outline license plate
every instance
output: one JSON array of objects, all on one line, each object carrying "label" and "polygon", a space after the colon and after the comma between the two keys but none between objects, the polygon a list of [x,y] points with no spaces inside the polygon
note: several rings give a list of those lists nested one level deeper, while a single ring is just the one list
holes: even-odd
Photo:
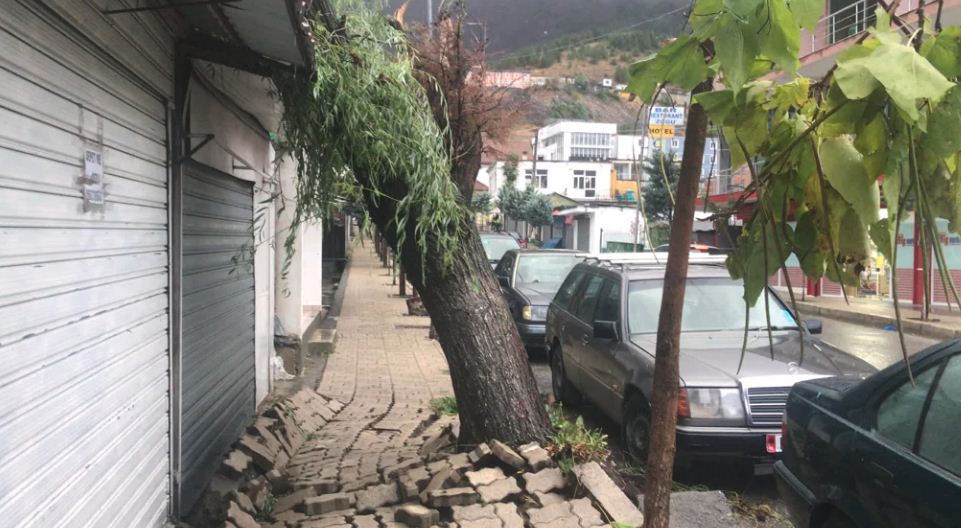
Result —
[{"label": "license plate", "polygon": [[781,443],[782,439],[782,434],[767,434],[766,437],[766,449],[768,453],[782,453],[782,447]]}]

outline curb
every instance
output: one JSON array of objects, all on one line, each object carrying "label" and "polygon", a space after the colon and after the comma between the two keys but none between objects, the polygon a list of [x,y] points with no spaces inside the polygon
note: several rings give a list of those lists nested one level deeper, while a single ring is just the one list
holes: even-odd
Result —
[{"label": "curb", "polygon": [[[852,323],[882,327],[888,325],[896,325],[896,317],[879,315],[820,306],[816,304],[804,301],[797,301],[797,307],[800,312],[811,315],[819,315],[829,318]],[[902,318],[902,329],[907,333],[920,336],[938,339],[949,339],[961,337],[961,328],[956,328],[941,324]]]}]

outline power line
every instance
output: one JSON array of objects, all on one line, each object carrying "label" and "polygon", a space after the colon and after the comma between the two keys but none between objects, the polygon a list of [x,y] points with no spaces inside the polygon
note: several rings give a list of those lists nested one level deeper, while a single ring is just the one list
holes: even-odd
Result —
[{"label": "power line", "polygon": [[580,46],[613,36],[629,33],[638,27],[678,13],[689,9],[688,5],[670,10],[650,18],[642,20],[614,31],[601,35],[584,39],[580,41],[575,41],[566,45],[544,50],[538,50],[516,55],[506,55],[504,59],[514,59],[531,56],[554,51],[560,51]]}]

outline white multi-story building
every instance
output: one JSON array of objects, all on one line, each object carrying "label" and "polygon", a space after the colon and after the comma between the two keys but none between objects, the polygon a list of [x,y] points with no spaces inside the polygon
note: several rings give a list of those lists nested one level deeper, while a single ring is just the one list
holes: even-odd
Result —
[{"label": "white multi-story building", "polygon": [[[545,194],[557,193],[575,200],[611,199],[611,177],[612,165],[611,161],[599,162],[538,160],[535,167],[533,160],[524,160],[517,163],[517,176],[514,182],[516,188],[522,190],[530,186]],[[507,182],[507,178],[504,173],[505,162],[498,162],[484,169],[477,179],[489,186],[491,194],[496,196]]]},{"label": "white multi-story building", "polygon": [[535,152],[538,160],[563,161],[600,161],[612,159],[615,155],[617,132],[617,124],[580,121],[559,121],[537,130],[538,143]]}]

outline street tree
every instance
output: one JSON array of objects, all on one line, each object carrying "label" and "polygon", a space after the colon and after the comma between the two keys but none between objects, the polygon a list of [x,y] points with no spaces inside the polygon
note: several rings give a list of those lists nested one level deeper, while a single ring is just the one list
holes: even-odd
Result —
[{"label": "street tree", "polygon": [[643,167],[644,173],[648,175],[648,179],[643,188],[643,195],[646,213],[649,221],[672,221],[674,208],[674,197],[677,192],[678,176],[680,165],[673,151],[666,153],[658,149],[644,161]]},{"label": "street tree", "polygon": [[526,187],[525,190],[521,191],[512,186],[503,186],[499,193],[499,208],[504,215],[512,220],[525,222],[527,229],[525,235],[528,239],[535,228],[549,225],[552,221],[552,215],[553,211],[550,199],[547,195],[538,192],[531,186]]},{"label": "street tree", "polygon": [[482,44],[467,46],[459,5],[439,14],[437,23],[429,30],[416,31],[354,2],[340,2],[346,9],[336,14],[327,0],[314,3],[320,20],[313,26],[314,72],[308,77],[302,73],[278,72],[273,78],[285,110],[282,125],[285,145],[298,164],[296,221],[326,215],[342,195],[357,196],[365,205],[367,215],[397,254],[428,311],[448,363],[460,417],[462,442],[473,443],[497,438],[512,444],[544,440],[550,429],[545,409],[536,388],[523,346],[481,246],[469,207],[485,139],[503,129],[511,117],[504,112],[509,106],[483,86]]},{"label": "street tree", "polygon": [[[694,92],[680,173],[657,337],[652,423],[645,498],[645,527],[668,528],[678,384],[678,346],[691,228],[708,118],[721,129],[731,149],[733,166],[746,166],[753,178],[744,196],[757,196],[758,203],[726,264],[733,278],[743,279],[745,311],[759,300],[770,276],[794,253],[806,277],[853,285],[869,254],[869,241],[896,266],[896,230],[912,209],[921,233],[921,243],[932,250],[950,300],[961,303],[946,267],[938,239],[937,219],[946,219],[954,232],[961,226],[961,57],[961,27],[942,27],[939,7],[936,21],[921,20],[916,29],[895,14],[900,1],[879,4],[875,26],[837,56],[837,65],[816,81],[798,76],[800,29],[815,30],[824,3],[817,0],[749,0],[738,2],[696,0],[689,17],[691,32],[670,42],[653,57],[632,66],[629,90],[648,103],[666,82]],[[735,214],[744,204],[744,197],[718,219]],[[882,194],[889,212],[885,219],[879,212]],[[900,310],[894,286],[894,306],[900,329]]]}]

